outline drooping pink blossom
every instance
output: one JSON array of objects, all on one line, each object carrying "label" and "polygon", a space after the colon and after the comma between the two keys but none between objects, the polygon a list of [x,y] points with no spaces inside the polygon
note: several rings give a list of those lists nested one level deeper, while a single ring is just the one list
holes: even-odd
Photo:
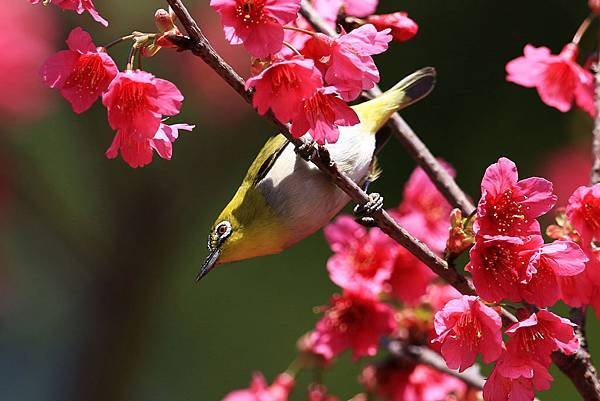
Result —
[{"label": "drooping pink blossom", "polygon": [[522,300],[519,284],[527,281],[527,271],[531,257],[543,244],[543,239],[538,235],[526,237],[489,236],[480,237],[470,252],[470,261],[466,267],[473,277],[473,282],[479,295],[486,301],[497,302],[504,299],[515,302]]},{"label": "drooping pink blossom", "polygon": [[278,119],[282,122],[287,122],[298,114],[304,101],[314,95],[318,88],[322,87],[323,83],[321,73],[315,68],[312,60],[295,58],[274,63],[259,74],[247,80],[246,89],[254,88],[253,104],[260,114],[264,115],[270,108]]},{"label": "drooping pink blossom", "polygon": [[330,304],[324,311],[324,315],[316,325],[314,351],[322,355],[326,360],[331,360],[346,350],[351,348],[354,359],[369,356],[373,356],[377,353],[380,337],[390,335],[397,327],[393,309],[389,306],[372,297],[346,291],[341,295],[332,296]]},{"label": "drooping pink blossom", "polygon": [[2,31],[0,38],[0,46],[2,53],[0,60],[0,86],[2,94],[0,98],[0,113],[4,127],[23,122],[32,122],[47,110],[50,103],[49,92],[39,78],[39,70],[41,62],[52,54],[55,49],[56,37],[61,29],[53,13],[48,12],[40,7],[33,7],[24,0],[4,0],[2,4],[4,12],[0,13],[0,24]]},{"label": "drooping pink blossom", "polygon": [[596,184],[590,187],[588,186],[582,186],[576,189],[569,199],[566,210],[566,214],[571,224],[580,234],[583,242],[583,246],[587,247],[590,242],[595,239],[600,239],[600,184]]},{"label": "drooping pink blossom", "polygon": [[581,67],[576,61],[579,51],[577,44],[570,43],[565,46],[559,55],[552,55],[549,49],[545,47],[537,48],[531,45],[526,45],[524,49],[524,55],[509,62],[506,66],[507,80],[528,88],[536,88],[541,99],[546,104],[563,112],[570,110],[573,103],[593,116],[595,115],[594,94],[594,79],[591,72]]},{"label": "drooping pink blossom", "polygon": [[300,6],[300,0],[211,0],[210,4],[220,15],[227,40],[232,44],[242,44],[251,55],[258,58],[263,58],[278,52],[282,48],[284,35],[283,25],[291,22],[296,19]]},{"label": "drooping pink blossom", "polygon": [[449,301],[443,309],[435,314],[435,330],[438,337],[433,340],[442,344],[441,352],[449,368],[463,371],[468,367],[472,366],[478,353],[481,353],[485,364],[496,360],[502,352],[502,322],[498,312],[482,303],[476,296],[462,296],[462,298]]},{"label": "drooping pink blossom", "polygon": [[295,382],[294,378],[290,375],[286,373],[281,374],[277,376],[273,383],[269,386],[261,372],[254,373],[249,389],[237,390],[227,394],[223,401],[287,401]]},{"label": "drooping pink blossom", "polygon": [[335,89],[331,87],[326,88],[321,88],[314,93],[312,97],[305,99],[297,115],[292,119],[291,126],[291,134],[297,138],[302,136],[308,133],[318,144],[333,143],[337,142],[339,135],[339,126],[352,126],[358,124],[360,121],[355,111],[337,95]]},{"label": "drooping pink blossom", "polygon": [[49,58],[42,67],[41,73],[44,83],[50,87],[58,89],[63,97],[69,101],[75,113],[81,113],[90,108],[93,104],[107,88],[118,72],[116,64],[104,49],[95,46],[89,33],[78,27],[71,31],[66,41],[69,50],[60,51]]},{"label": "drooping pink blossom", "polygon": [[548,307],[554,305],[561,297],[559,281],[561,277],[572,277],[582,273],[585,269],[586,263],[589,260],[579,246],[575,242],[558,240],[552,243],[543,245],[532,257],[526,270],[524,279],[520,284],[520,292],[524,300],[539,307]]},{"label": "drooping pink blossom", "polygon": [[323,34],[316,34],[307,42],[302,52],[307,57],[315,60],[315,65],[321,68],[326,83],[336,88],[345,101],[351,101],[357,98],[362,90],[371,89],[380,79],[378,70],[371,56],[385,52],[391,39],[390,29],[385,29],[379,32],[372,24],[366,24],[348,33],[343,33],[337,37],[333,38]]},{"label": "drooping pink blossom", "polygon": [[327,269],[330,277],[333,282],[346,290],[362,293],[366,293],[376,296],[384,290],[384,283],[390,278],[397,249],[394,242],[379,229],[366,229],[349,216],[341,216],[325,228],[324,233],[334,254],[327,262]]},{"label": "drooping pink blossom", "polygon": [[407,12],[395,12],[395,13],[379,15],[371,15],[366,18],[366,22],[375,26],[375,28],[381,31],[388,28],[391,29],[391,34],[394,40],[398,42],[403,42],[412,39],[418,32],[418,24],[408,16]]},{"label": "drooping pink blossom", "polygon": [[502,357],[497,363],[491,374],[488,377],[483,388],[483,397],[485,401],[533,401],[535,396],[535,391],[541,391],[548,390],[553,379],[545,367],[537,362],[533,361],[532,368],[532,372],[534,372],[530,378],[520,377],[514,378],[506,377],[499,373],[498,365],[503,364]]},{"label": "drooping pink blossom", "polygon": [[435,273],[406,249],[396,244],[396,254],[394,258],[391,275],[387,281],[389,285],[391,293],[394,297],[410,306],[415,306],[427,292],[427,288],[434,278],[437,277]]},{"label": "drooping pink blossom", "polygon": [[116,158],[120,152],[121,156],[125,162],[133,168],[142,167],[152,162],[153,150],[163,159],[170,160],[172,156],[172,143],[178,138],[179,130],[191,131],[194,127],[193,125],[183,124],[166,125],[161,123],[159,128],[154,137],[148,138],[143,136],[129,135],[125,134],[122,130],[118,131],[111,144],[105,154],[107,158],[112,159]]},{"label": "drooping pink blossom", "polygon": [[145,71],[136,70],[122,72],[117,75],[103,95],[102,100],[108,111],[109,125],[123,136],[134,137],[134,141],[154,138],[164,116],[173,116],[179,112],[183,98],[182,94],[173,83],[156,77]]},{"label": "drooping pink blossom", "polygon": [[[421,241],[425,242],[434,252],[442,252],[445,247],[450,225],[450,214],[452,207],[445,198],[437,189],[424,171],[420,168],[415,168],[405,185],[403,192],[403,200],[393,215],[400,225]],[[453,168],[441,159],[441,164],[451,176],[455,175]]]},{"label": "drooping pink blossom", "polygon": [[540,233],[540,228],[536,218],[549,211],[555,205],[557,198],[552,192],[552,183],[542,178],[532,177],[518,181],[518,175],[516,165],[509,159],[503,157],[487,168],[481,183],[482,195],[477,208],[477,217],[473,228],[477,234],[484,235],[526,236]]},{"label": "drooping pink blossom", "polygon": [[[505,331],[511,338],[506,345],[506,354],[503,358],[523,358],[536,361],[547,367],[551,362],[551,353],[558,350],[568,355],[574,354],[579,348],[579,342],[574,332],[574,324],[567,319],[561,317],[547,310],[543,309],[514,324]],[[515,378],[521,376],[531,379],[534,367],[528,367],[526,363],[520,363],[521,369],[516,371],[513,363],[505,363],[505,365],[499,366],[501,375]]]},{"label": "drooping pink blossom", "polygon": [[[69,10],[74,11],[78,14],[82,14],[84,12],[88,12],[96,22],[98,22],[105,27],[108,26],[108,21],[101,17],[93,4],[92,0],[52,0],[51,3],[65,10]],[[30,0],[31,4],[38,4],[42,0]]]},{"label": "drooping pink blossom", "polygon": [[422,364],[415,365],[389,364],[384,364],[380,366],[368,365],[361,374],[360,380],[364,387],[370,392],[377,394],[384,399],[392,401],[434,401],[458,399],[464,399],[467,392],[467,385],[459,379]]}]

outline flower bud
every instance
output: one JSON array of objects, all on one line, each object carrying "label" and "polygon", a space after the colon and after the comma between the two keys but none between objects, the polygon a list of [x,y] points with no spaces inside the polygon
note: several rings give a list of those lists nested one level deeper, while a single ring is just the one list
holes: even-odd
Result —
[{"label": "flower bud", "polygon": [[155,13],[154,19],[156,27],[158,28],[160,32],[167,32],[174,29],[177,29],[175,25],[171,14],[167,10],[163,9],[158,9]]},{"label": "flower bud", "polygon": [[458,255],[474,243],[473,222],[473,218],[463,218],[460,209],[453,209],[450,215],[451,225],[449,236],[446,247],[446,255]]},{"label": "flower bud", "polygon": [[600,0],[589,0],[588,3],[588,5],[591,11],[596,14],[599,15],[600,15]]}]

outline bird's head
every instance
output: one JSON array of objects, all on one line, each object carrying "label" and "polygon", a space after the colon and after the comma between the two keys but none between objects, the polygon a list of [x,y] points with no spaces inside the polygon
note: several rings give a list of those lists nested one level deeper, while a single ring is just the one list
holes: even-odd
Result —
[{"label": "bird's head", "polygon": [[209,253],[204,262],[199,273],[198,274],[196,280],[199,281],[205,276],[217,265],[222,261],[221,256],[227,249],[227,243],[234,233],[234,228],[231,221],[225,219],[218,221],[214,224],[209,233],[207,246],[208,246]]},{"label": "bird's head", "polygon": [[223,210],[212,226],[208,236],[208,246],[209,254],[205,260],[197,277],[197,281],[206,276],[215,266],[231,262],[244,260],[259,256],[277,253],[284,249],[290,240],[290,236],[293,232],[276,214],[272,208],[266,203],[263,196],[253,188],[242,186],[228,205]]}]

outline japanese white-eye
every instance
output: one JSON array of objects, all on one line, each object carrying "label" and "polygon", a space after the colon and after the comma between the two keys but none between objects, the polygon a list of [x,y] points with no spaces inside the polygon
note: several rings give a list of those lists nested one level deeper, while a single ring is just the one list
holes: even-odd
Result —
[{"label": "japanese white-eye", "polygon": [[[306,161],[294,151],[294,145],[280,133],[268,140],[251,165],[241,185],[229,203],[223,210],[212,227],[208,239],[209,253],[196,279],[201,279],[217,265],[281,252],[325,226],[351,199],[331,182],[316,166]],[[360,124],[349,127],[341,127],[338,142],[325,145],[339,169],[361,186],[367,178],[374,159],[377,132],[395,112],[421,99],[431,92],[435,83],[435,69],[423,68],[405,78],[392,88],[376,98],[352,107],[360,119]]]}]

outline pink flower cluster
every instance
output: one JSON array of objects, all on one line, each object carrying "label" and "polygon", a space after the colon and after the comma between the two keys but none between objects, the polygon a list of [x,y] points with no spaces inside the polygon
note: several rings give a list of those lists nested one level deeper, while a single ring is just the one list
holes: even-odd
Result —
[{"label": "pink flower cluster", "polygon": [[291,134],[298,138],[308,133],[318,144],[333,143],[338,139],[340,126],[351,126],[359,123],[358,115],[345,103],[356,99],[363,90],[370,89],[380,80],[379,72],[371,56],[387,51],[388,43],[395,37],[406,41],[416,33],[417,27],[403,12],[382,17],[370,16],[377,5],[377,1],[338,1],[316,2],[315,6],[327,20],[335,18],[342,9],[346,14],[372,17],[372,21],[362,21],[361,26],[347,33],[343,31],[339,36],[333,38],[313,31],[304,19],[298,16],[300,0],[212,0],[211,5],[221,16],[226,38],[233,44],[242,44],[252,56],[258,58],[256,75],[249,79],[246,84],[247,89],[254,90],[253,104],[261,115],[270,110],[282,122],[291,122]]},{"label": "pink flower cluster", "polygon": [[135,168],[145,166],[151,162],[154,150],[161,158],[170,159],[172,155],[172,143],[177,139],[179,130],[191,130],[195,127],[185,124],[168,125],[163,123],[164,118],[178,114],[184,97],[174,84],[141,70],[128,70],[121,72],[104,48],[98,47],[93,43],[91,36],[80,28],[74,28],[68,36],[67,43],[69,50],[60,51],[49,58],[43,66],[41,71],[42,79],[49,87],[57,89],[60,93],[71,105],[74,113],[81,113],[87,110],[101,97],[103,105],[107,108],[109,124],[117,133],[105,156],[115,158],[119,152],[126,163]]},{"label": "pink flower cluster", "polygon": [[484,388],[485,401],[506,400],[533,400],[535,392],[548,389],[553,377],[547,372],[551,363],[550,354],[558,350],[567,354],[574,354],[580,347],[571,322],[543,309],[531,314],[522,311],[520,320],[505,331],[510,339],[505,345],[502,339],[502,324],[498,311],[485,303],[502,301],[523,302],[542,308],[551,306],[560,299],[568,303],[570,299],[563,286],[585,271],[588,258],[579,245],[567,238],[544,244],[537,218],[546,213],[554,206],[556,199],[552,192],[552,184],[544,179],[535,177],[519,180],[515,163],[505,158],[501,158],[486,170],[481,185],[482,194],[474,221],[475,244],[470,251],[470,261],[465,269],[471,273],[478,296],[466,296],[448,302],[435,318],[435,329],[438,336],[434,341],[441,344],[441,352],[449,367],[463,370],[471,366],[480,352],[485,363],[497,362]]},{"label": "pink flower cluster", "polygon": [[[587,19],[582,24],[572,41],[566,45],[558,55],[553,55],[548,47],[537,47],[527,44],[524,49],[524,55],[506,63],[506,80],[528,88],[536,88],[541,100],[546,104],[563,112],[569,111],[573,104],[587,112],[590,116],[594,117],[596,113],[594,98],[594,91],[595,81],[593,75],[589,69],[581,66],[577,61],[579,54],[579,41],[589,26]],[[591,1],[589,6],[594,9]]]}]

